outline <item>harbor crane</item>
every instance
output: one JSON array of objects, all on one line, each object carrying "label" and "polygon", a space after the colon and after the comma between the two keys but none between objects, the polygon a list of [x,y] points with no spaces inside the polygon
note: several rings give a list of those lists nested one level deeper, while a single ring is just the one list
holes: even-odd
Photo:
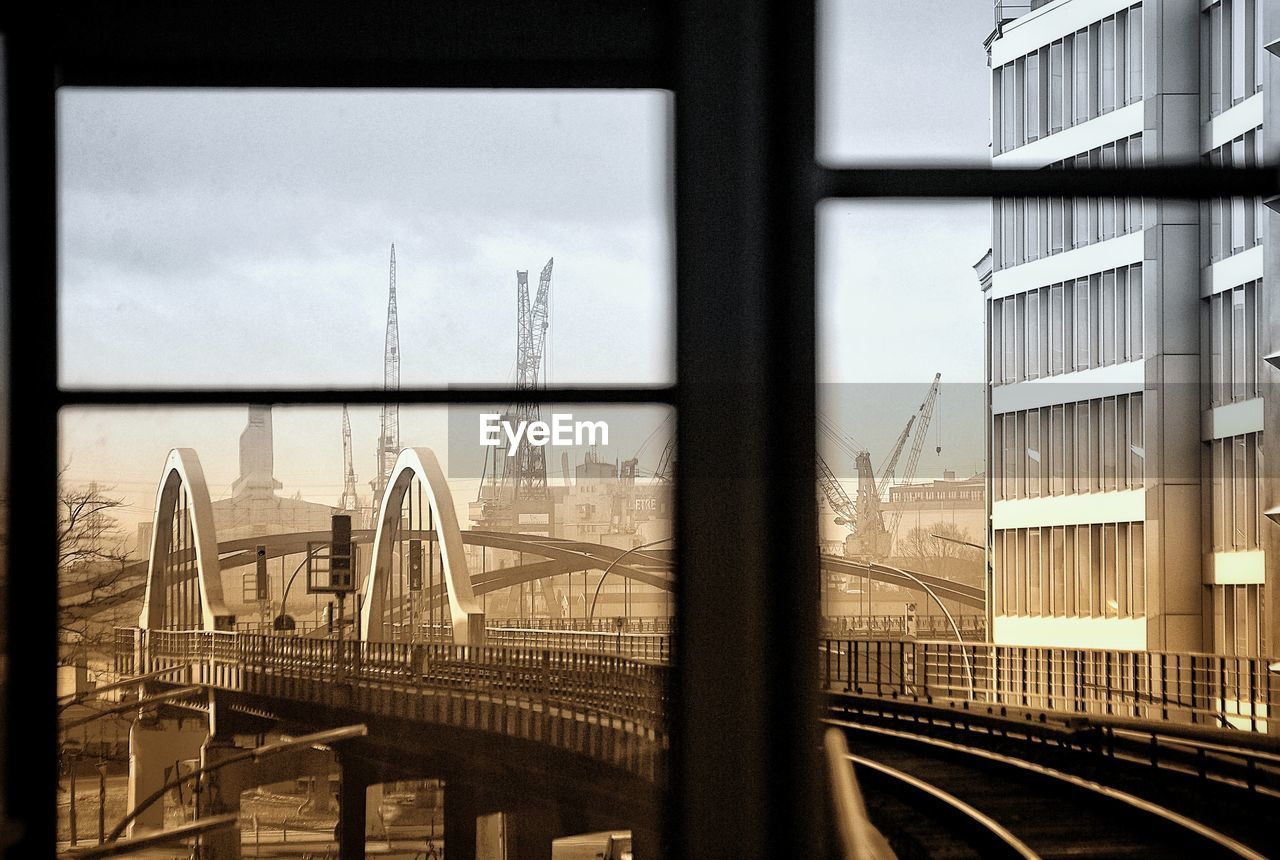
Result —
[{"label": "harbor crane", "polygon": [[818,485],[836,515],[836,523],[849,529],[851,533],[846,542],[846,555],[860,558],[877,559],[889,556],[902,516],[902,504],[895,505],[886,526],[883,510],[899,459],[913,430],[915,434],[901,483],[909,482],[914,476],[940,391],[941,374],[937,373],[922,404],[908,419],[877,479],[868,450],[852,449],[829,419],[820,418],[819,427],[826,436],[853,453],[858,476],[857,501],[853,503],[820,453],[817,459]]}]

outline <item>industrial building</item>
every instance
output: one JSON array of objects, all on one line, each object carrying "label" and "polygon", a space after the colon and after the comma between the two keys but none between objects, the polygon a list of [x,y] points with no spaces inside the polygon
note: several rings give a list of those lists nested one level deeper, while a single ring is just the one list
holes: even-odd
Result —
[{"label": "industrial building", "polygon": [[[1182,200],[1056,197],[995,200],[991,253],[975,267],[986,296],[991,627],[996,643],[1265,654],[1276,629],[1278,530],[1266,515],[1277,510],[1276,463],[1265,467],[1264,440],[1280,435],[1280,408],[1274,396],[1280,308],[1276,291],[1277,218],[1260,198],[1221,198],[1202,204]],[[1271,52],[1280,29],[1280,5],[1272,0],[1160,3],[1119,0],[1056,0],[997,6],[997,27],[988,42],[992,80],[991,140],[994,166],[1055,169],[1161,166],[1199,163],[1245,167],[1276,160],[1262,130],[1274,122],[1277,64]]]}]

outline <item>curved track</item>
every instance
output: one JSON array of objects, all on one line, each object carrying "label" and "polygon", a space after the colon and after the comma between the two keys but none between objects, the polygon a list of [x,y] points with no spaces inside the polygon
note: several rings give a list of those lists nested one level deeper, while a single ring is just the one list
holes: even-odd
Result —
[{"label": "curved track", "polygon": [[1175,789],[1167,779],[1134,779],[1124,763],[1086,771],[1053,766],[1055,753],[1065,761],[1090,758],[1069,741],[1059,747],[1045,732],[1016,737],[1021,721],[1010,721],[1010,732],[956,729],[909,721],[886,725],[884,721],[849,713],[834,702],[826,722],[844,731],[872,822],[886,836],[900,858],[931,857],[1199,857],[1266,858],[1275,849],[1273,823],[1280,807],[1273,796],[1254,795],[1243,801],[1224,787],[1204,783]]}]

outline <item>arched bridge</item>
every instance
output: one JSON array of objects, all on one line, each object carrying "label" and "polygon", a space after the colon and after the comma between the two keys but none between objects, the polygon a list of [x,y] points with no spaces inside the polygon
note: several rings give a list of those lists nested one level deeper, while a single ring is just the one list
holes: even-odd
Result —
[{"label": "arched bridge", "polygon": [[[195,451],[175,448],[168,456],[158,485],[149,558],[135,568],[144,604],[136,628],[117,632],[117,672],[124,677],[148,676],[143,690],[169,693],[157,715],[195,709],[210,723],[204,749],[228,745],[233,737],[285,730],[304,733],[357,723],[368,727],[367,735],[338,747],[345,783],[441,774],[468,802],[455,804],[464,819],[488,808],[522,809],[529,798],[511,796],[509,786],[537,782],[541,799],[556,798],[558,830],[626,828],[643,841],[655,833],[667,749],[667,647],[639,651],[619,633],[610,654],[580,637],[609,634],[487,629],[480,598],[496,591],[577,571],[602,570],[656,590],[674,591],[673,553],[662,549],[626,550],[562,538],[461,529],[443,473],[429,448],[403,450],[393,470],[374,528],[353,533],[361,552],[358,624],[345,639],[343,626],[306,636],[239,630],[222,591],[222,571],[254,563],[260,545],[271,559],[304,554],[332,537],[328,532],[303,532],[218,541],[206,482]],[[942,579],[875,564],[824,556],[824,570],[932,592],[939,599],[981,607],[981,592]],[[156,766],[175,757],[156,753],[155,722],[142,722],[131,736],[131,802],[157,783]],[[438,608],[449,641],[398,641],[406,613],[423,600]],[[473,570],[467,546],[519,555],[521,562],[504,568]],[[406,562],[423,548],[438,549],[439,578],[427,581]],[[343,856],[359,856],[364,844],[349,832],[343,838]],[[236,792],[228,791],[208,811],[235,811]],[[190,687],[205,691],[191,699],[172,692]],[[235,785],[251,785],[257,777],[246,772]],[[140,812],[139,825],[160,823]]]}]

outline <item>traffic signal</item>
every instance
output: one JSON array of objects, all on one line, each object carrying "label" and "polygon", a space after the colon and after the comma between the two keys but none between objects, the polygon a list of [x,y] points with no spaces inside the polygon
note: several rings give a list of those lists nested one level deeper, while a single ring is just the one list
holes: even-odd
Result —
[{"label": "traffic signal", "polygon": [[334,514],[331,521],[330,586],[332,590],[347,591],[353,590],[354,585],[352,563],[351,520],[350,516],[345,514]]},{"label": "traffic signal", "polygon": [[257,545],[256,553],[255,594],[257,601],[265,601],[269,599],[269,583],[267,571],[267,550],[265,545]]},{"label": "traffic signal", "polygon": [[414,539],[409,542],[409,591],[421,591],[423,587],[423,541]]}]

